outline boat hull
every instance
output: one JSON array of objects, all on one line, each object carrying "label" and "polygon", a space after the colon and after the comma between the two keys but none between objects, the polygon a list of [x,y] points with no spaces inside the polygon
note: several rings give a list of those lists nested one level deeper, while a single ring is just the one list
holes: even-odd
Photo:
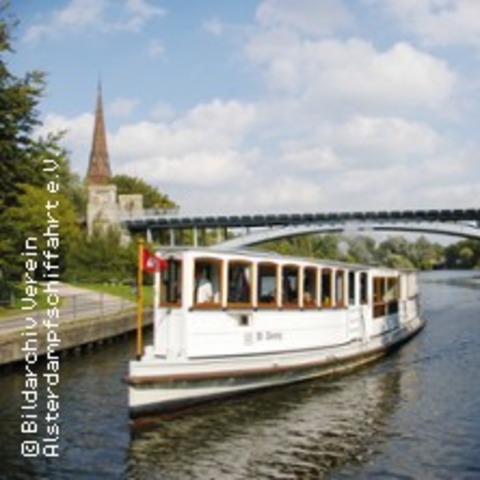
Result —
[{"label": "boat hull", "polygon": [[321,377],[343,373],[378,359],[409,340],[422,329],[425,323],[419,316],[398,327],[366,341],[357,340],[333,347],[286,352],[276,352],[270,355],[235,356],[223,358],[205,358],[190,359],[185,362],[168,362],[164,359],[146,356],[140,361],[130,363],[130,375],[126,380],[129,386],[129,394],[130,416],[135,417],[152,413],[160,414],[174,411],[209,401],[252,391],[270,388]]}]

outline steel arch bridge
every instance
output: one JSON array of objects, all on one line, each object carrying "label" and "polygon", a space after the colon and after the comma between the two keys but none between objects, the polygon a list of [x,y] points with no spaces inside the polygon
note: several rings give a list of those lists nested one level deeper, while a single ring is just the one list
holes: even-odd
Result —
[{"label": "steel arch bridge", "polygon": [[[480,209],[444,209],[440,210],[367,211],[320,213],[288,214],[183,216],[177,215],[165,215],[165,212],[146,211],[142,216],[123,218],[120,223],[132,233],[146,233],[147,240],[154,240],[162,232],[167,232],[171,246],[177,244],[175,232],[192,231],[192,243],[198,246],[202,231],[214,229],[224,234],[218,236],[217,246],[224,248],[240,248],[271,240],[309,234],[334,233],[367,233],[375,231],[428,233],[453,236],[463,238],[480,240]],[[238,236],[227,241],[228,231],[233,229]]]}]

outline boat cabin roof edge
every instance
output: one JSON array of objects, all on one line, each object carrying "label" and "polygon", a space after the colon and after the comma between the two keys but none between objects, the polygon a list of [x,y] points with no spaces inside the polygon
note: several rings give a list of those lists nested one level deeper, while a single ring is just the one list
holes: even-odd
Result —
[{"label": "boat cabin roof edge", "polygon": [[281,260],[286,266],[289,262],[298,263],[303,263],[333,268],[346,269],[357,271],[364,271],[379,270],[383,272],[398,273],[415,273],[416,269],[396,269],[380,265],[373,265],[345,262],[327,259],[301,256],[287,255],[265,250],[241,249],[224,249],[212,247],[158,247],[154,249],[156,253],[161,256],[165,256],[179,254],[187,254],[196,257],[209,257],[214,258],[219,257],[226,258],[224,257],[244,258],[249,261],[256,259],[259,261],[267,261],[277,262]]}]

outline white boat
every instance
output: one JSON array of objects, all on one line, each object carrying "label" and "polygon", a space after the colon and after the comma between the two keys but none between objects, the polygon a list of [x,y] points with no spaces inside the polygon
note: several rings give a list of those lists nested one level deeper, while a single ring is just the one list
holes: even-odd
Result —
[{"label": "white boat", "polygon": [[155,274],[154,287],[155,294],[153,344],[146,347],[141,358],[130,362],[128,375],[130,413],[133,417],[153,412],[165,412],[233,394],[277,386],[345,371],[374,360],[408,340],[424,326],[419,310],[416,272],[284,256],[259,252],[223,251],[197,248],[157,251],[156,255],[166,260],[167,268]]}]

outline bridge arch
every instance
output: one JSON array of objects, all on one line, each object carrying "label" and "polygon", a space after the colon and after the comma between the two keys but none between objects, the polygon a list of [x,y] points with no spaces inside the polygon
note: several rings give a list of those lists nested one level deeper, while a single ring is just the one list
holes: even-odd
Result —
[{"label": "bridge arch", "polygon": [[237,249],[255,245],[269,241],[277,240],[311,234],[327,234],[331,233],[358,234],[367,234],[373,231],[378,232],[397,232],[420,233],[450,236],[467,239],[471,239],[480,240],[480,228],[473,225],[461,223],[430,223],[426,222],[412,223],[401,223],[397,222],[393,223],[364,223],[360,224],[330,224],[302,225],[279,227],[266,228],[248,233],[217,244],[216,246],[225,249]]}]

